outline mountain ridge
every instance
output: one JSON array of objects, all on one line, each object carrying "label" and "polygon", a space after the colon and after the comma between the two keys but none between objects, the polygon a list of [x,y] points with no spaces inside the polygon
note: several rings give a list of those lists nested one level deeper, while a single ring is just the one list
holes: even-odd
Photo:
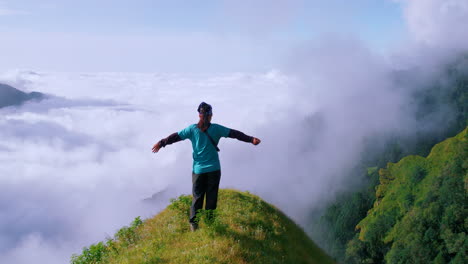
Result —
[{"label": "mountain ridge", "polygon": [[38,92],[34,92],[26,93],[17,89],[12,86],[6,84],[0,83],[0,108],[11,106],[17,106],[21,105],[27,101],[34,100],[40,100],[44,98],[46,96],[43,94]]},{"label": "mountain ridge", "polygon": [[279,210],[251,193],[222,188],[219,193],[218,209],[214,211],[215,217],[213,221],[207,220],[207,211],[201,212],[200,223],[200,228],[194,232],[189,231],[188,219],[191,197],[187,195],[181,196],[177,199],[173,199],[171,205],[154,217],[142,221],[137,218],[130,227],[125,227],[117,232],[114,238],[109,240],[105,243],[101,242],[84,249],[82,254],[72,256],[71,264],[100,263],[130,263],[134,264],[143,263],[304,263],[319,264],[336,263],[313,243],[303,230]]}]

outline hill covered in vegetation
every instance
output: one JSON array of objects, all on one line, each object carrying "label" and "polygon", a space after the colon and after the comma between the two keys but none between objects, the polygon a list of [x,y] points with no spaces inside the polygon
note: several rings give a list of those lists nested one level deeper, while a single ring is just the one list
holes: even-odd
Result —
[{"label": "hill covered in vegetation", "polygon": [[[354,168],[347,172],[347,179],[352,179],[351,184],[363,182],[360,186],[354,187],[338,195],[334,201],[320,209],[310,212],[311,217],[306,229],[315,241],[340,263],[350,263],[346,253],[360,231],[355,227],[368,215],[368,211],[372,209],[377,199],[376,191],[381,179],[379,172],[381,168],[386,168],[388,162],[395,163],[408,156],[416,155],[423,157],[428,156],[434,146],[447,138],[455,136],[466,128],[468,119],[468,56],[464,55],[442,68],[445,69],[437,76],[432,76],[432,81],[419,84],[416,90],[411,90],[412,111],[407,114],[414,117],[416,129],[410,133],[404,134],[378,134],[369,136],[363,153]],[[403,87],[410,86],[406,83],[411,83],[411,76],[415,75],[413,71],[396,73],[395,77]],[[356,257],[354,263],[370,263],[366,261],[367,257],[363,256],[359,262]],[[372,263],[385,263],[377,261]],[[386,262],[390,263],[401,263],[399,262]]]},{"label": "hill covered in vegetation", "polygon": [[72,256],[71,264],[100,263],[127,263],[131,264],[146,263],[272,263],[311,263],[321,264],[334,263],[334,261],[312,242],[301,228],[276,208],[258,197],[247,192],[241,192],[233,190],[220,190],[219,197],[219,205],[216,211],[214,220],[208,222],[205,211],[201,213],[200,222],[200,228],[194,232],[189,231],[188,218],[191,196],[182,196],[172,201],[170,206],[154,217],[143,221],[139,217],[128,227],[124,227],[116,233],[115,237],[83,249],[82,254]]},{"label": "hill covered in vegetation", "polygon": [[389,163],[387,167],[379,171],[380,181],[376,193],[376,200],[372,208],[364,219],[360,221],[357,227],[360,231],[353,240],[349,242],[346,252],[347,259],[345,263],[448,263],[459,264],[466,263],[468,248],[468,195],[468,176],[467,172],[468,164],[468,127],[463,132],[436,145],[426,158],[414,155],[406,157],[397,163]]}]

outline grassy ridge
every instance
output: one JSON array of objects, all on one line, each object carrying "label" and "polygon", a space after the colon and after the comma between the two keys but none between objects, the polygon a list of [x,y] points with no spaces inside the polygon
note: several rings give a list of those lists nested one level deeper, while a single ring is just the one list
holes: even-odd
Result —
[{"label": "grassy ridge", "polygon": [[357,237],[348,244],[347,253],[347,263],[466,263],[468,247],[468,175],[467,171],[468,165],[468,127],[463,132],[436,145],[426,158],[419,156],[409,156],[396,163],[389,163],[386,169],[380,169],[380,183],[376,192],[376,200],[373,207],[366,216],[356,227],[361,230]]},{"label": "grassy ridge", "polygon": [[102,242],[85,249],[81,255],[73,255],[72,264],[99,263],[124,263],[133,264],[144,263],[148,264],[153,263],[315,263],[319,264],[335,263],[309,239],[302,229],[276,208],[250,193],[231,190],[220,190],[218,208],[215,212],[216,216],[214,221],[207,222],[206,212],[201,214],[200,221],[200,229],[195,232],[189,232],[188,217],[191,196],[182,196],[172,202],[170,206],[155,217],[142,221],[137,218],[130,227],[126,227],[120,230],[113,239],[109,239],[106,243]]}]

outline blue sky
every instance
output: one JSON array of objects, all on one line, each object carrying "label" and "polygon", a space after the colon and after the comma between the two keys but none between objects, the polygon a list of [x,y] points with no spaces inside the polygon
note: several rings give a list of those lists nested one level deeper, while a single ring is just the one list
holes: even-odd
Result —
[{"label": "blue sky", "polygon": [[[105,71],[193,71],[199,69],[229,71],[262,71],[276,67],[288,51],[304,42],[313,41],[325,34],[349,35],[366,43],[375,51],[384,51],[404,37],[405,28],[401,7],[397,2],[389,0],[360,0],[356,1],[334,0],[325,1],[285,0],[270,1],[264,0],[185,1],[179,0],[163,1],[136,0],[132,1],[116,0],[77,1],[67,0],[0,0],[0,31],[8,44],[0,43],[0,55],[5,55],[10,61],[0,63],[0,70],[11,68],[34,68],[38,70]],[[116,56],[122,57],[121,61],[114,60]],[[85,48],[81,43],[88,43]]]}]

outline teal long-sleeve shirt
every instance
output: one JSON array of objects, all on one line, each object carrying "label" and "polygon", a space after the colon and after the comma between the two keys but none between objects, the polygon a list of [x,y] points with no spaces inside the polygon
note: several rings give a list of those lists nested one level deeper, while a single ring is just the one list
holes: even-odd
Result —
[{"label": "teal long-sleeve shirt", "polygon": [[[219,156],[215,146],[210,141],[207,135],[198,128],[197,124],[193,124],[176,133],[172,134],[167,138],[161,140],[160,143],[162,147],[177,142],[181,140],[190,139],[193,151],[192,155],[193,157],[193,172],[198,174],[215,171],[221,169]],[[217,145],[222,137],[227,137],[234,138],[246,142],[252,142],[253,138],[239,131],[225,127],[221,125],[212,123],[206,131]]]}]

